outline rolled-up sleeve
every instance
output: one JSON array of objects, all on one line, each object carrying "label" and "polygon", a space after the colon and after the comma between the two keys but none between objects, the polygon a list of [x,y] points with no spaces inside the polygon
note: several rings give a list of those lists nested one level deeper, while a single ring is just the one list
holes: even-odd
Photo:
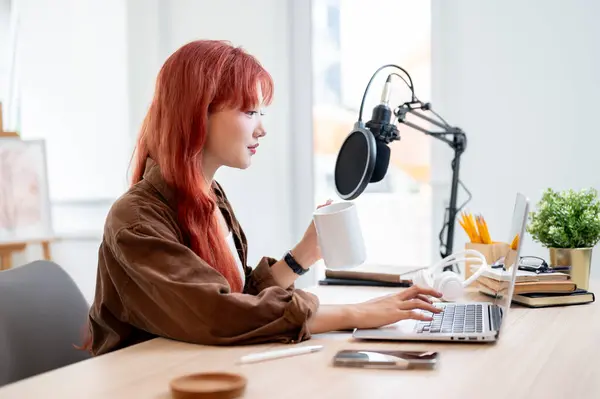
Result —
[{"label": "rolled-up sleeve", "polygon": [[[247,273],[245,291],[250,294],[256,295],[268,287],[279,286],[273,276],[271,267],[278,261],[276,259],[269,257],[263,257],[259,262],[255,268],[251,269],[250,273]],[[292,291],[296,288],[293,283],[291,286],[287,288],[288,291]]]},{"label": "rolled-up sleeve", "polygon": [[310,338],[310,332],[307,327],[308,320],[313,316],[319,305],[318,299],[312,294],[297,289],[289,290],[278,287],[274,282],[270,267],[273,262],[272,258],[263,258],[251,274],[251,289],[258,294],[242,293],[232,293],[224,277],[187,247],[179,242],[176,237],[145,224],[139,224],[119,230],[110,249],[128,278],[118,289],[125,307],[125,316],[128,322],[138,328],[159,336],[193,343],[215,345],[246,344],[275,341],[280,342],[297,342]]}]

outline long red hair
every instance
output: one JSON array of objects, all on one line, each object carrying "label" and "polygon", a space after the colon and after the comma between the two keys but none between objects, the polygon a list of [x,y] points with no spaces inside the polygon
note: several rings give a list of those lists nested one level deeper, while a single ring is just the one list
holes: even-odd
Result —
[{"label": "long red hair", "polygon": [[273,91],[272,78],[256,59],[240,48],[223,41],[201,40],[186,44],[169,57],[158,74],[154,97],[141,128],[134,157],[132,185],[142,180],[147,158],[151,157],[159,166],[163,178],[176,194],[178,220],[184,232],[188,235],[191,249],[200,257],[226,278],[233,292],[241,292],[243,287],[235,261],[225,239],[220,232],[215,214],[216,204],[215,199],[203,176],[200,160],[207,137],[207,124],[209,113],[224,109],[250,110],[257,106],[259,83],[263,94],[263,102],[267,104],[271,102]]},{"label": "long red hair", "polygon": [[[142,180],[147,158],[151,157],[159,166],[163,178],[176,194],[178,222],[188,237],[191,249],[226,279],[232,292],[243,292],[243,287],[234,258],[218,226],[218,221],[215,215],[216,203],[214,195],[208,186],[201,170],[201,157],[207,137],[207,123],[209,113],[225,109],[251,110],[258,105],[258,84],[262,90],[263,104],[267,105],[271,102],[273,94],[273,82],[270,75],[253,56],[225,41],[200,40],[188,43],[173,53],[165,62],[158,75],[153,99],[142,125],[133,157],[134,166],[132,178],[132,185]],[[92,344],[91,330],[87,329],[84,345],[78,349],[91,350]]]}]

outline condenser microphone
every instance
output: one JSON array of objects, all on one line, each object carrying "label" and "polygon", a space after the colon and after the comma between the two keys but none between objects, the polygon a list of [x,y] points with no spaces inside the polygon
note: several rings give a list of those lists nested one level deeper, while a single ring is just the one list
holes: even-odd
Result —
[{"label": "condenser microphone", "polygon": [[381,97],[381,102],[373,110],[371,119],[364,126],[360,120],[355,124],[354,128],[347,137],[341,147],[336,162],[334,176],[336,190],[341,199],[352,200],[359,196],[366,188],[369,183],[376,183],[383,179],[389,166],[390,154],[389,142],[399,139],[398,131],[395,125],[391,123],[392,112],[389,106],[389,100],[391,88],[391,77],[387,77]]}]

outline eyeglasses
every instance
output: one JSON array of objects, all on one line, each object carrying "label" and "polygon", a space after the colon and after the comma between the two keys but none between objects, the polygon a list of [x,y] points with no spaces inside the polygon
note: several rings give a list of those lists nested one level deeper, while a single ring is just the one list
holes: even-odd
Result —
[{"label": "eyeglasses", "polygon": [[[537,274],[558,272],[569,271],[571,268],[571,266],[564,266],[550,267],[544,259],[539,257],[533,256],[524,256],[520,258],[518,270],[533,272]],[[495,263],[490,267],[495,268],[501,268],[504,270],[506,270],[503,263],[503,259],[501,259]]]}]

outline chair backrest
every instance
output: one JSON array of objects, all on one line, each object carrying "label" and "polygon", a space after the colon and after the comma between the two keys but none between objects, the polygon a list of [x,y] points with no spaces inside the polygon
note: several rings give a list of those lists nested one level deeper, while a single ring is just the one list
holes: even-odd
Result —
[{"label": "chair backrest", "polygon": [[88,353],[73,346],[82,344],[83,327],[89,310],[87,302],[70,276],[57,264],[47,261],[36,261],[22,266],[0,272],[0,386],[80,361],[90,357]]}]

